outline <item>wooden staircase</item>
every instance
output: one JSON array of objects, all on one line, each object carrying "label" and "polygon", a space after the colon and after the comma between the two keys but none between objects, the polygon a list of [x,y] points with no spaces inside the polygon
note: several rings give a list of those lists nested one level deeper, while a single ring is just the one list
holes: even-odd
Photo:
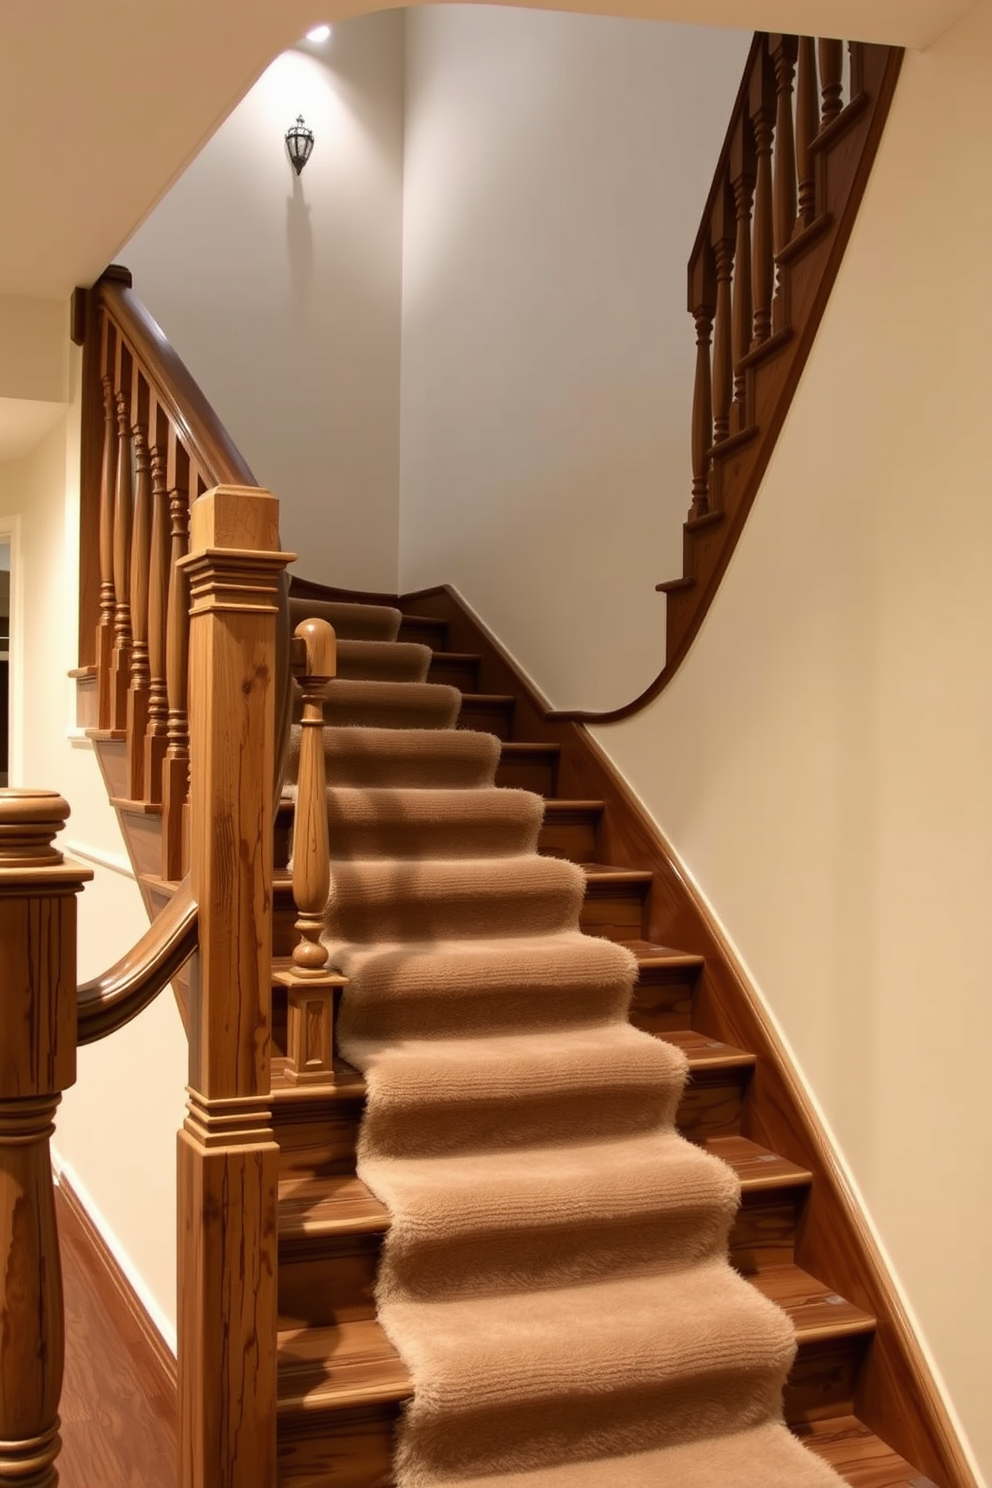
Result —
[{"label": "wooden staircase", "polygon": [[[445,650],[449,622],[441,616],[407,615],[400,638],[430,643],[435,652],[428,680],[460,682],[465,691],[459,727],[498,724],[503,746],[496,784],[537,790],[547,801],[539,851],[571,859],[585,869],[588,887],[581,922],[584,932],[620,941],[635,954],[640,970],[631,1017],[636,1026],[683,1049],[692,1073],[677,1118],[682,1133],[731,1165],[740,1179],[743,1202],[729,1242],[736,1267],[791,1316],[800,1346],[784,1400],[787,1419],[795,1432],[857,1488],[920,1488],[933,1480],[880,1439],[857,1415],[870,1365],[877,1318],[799,1264],[804,1217],[812,1201],[813,1172],[748,1136],[758,1056],[716,1036],[700,995],[705,957],[655,942],[649,937],[653,870],[600,861],[610,840],[610,805],[602,799],[581,800],[558,794],[562,745],[517,737],[518,697],[512,692],[479,690],[489,680],[481,653]],[[280,1152],[278,1446],[280,1481],[295,1488],[362,1488],[388,1481],[392,1431],[412,1384],[403,1363],[376,1322],[373,1293],[379,1252],[390,1215],[355,1175],[355,1150],[365,1090],[359,1073],[337,1060],[332,1086],[318,1089],[292,1084],[284,1076],[285,988],[275,982],[272,1112]],[[294,941],[294,907],[285,859],[287,805],[277,826],[274,951],[285,959]]]},{"label": "wooden staircase", "polygon": [[[184,933],[200,939],[199,995],[174,982],[191,1041],[190,1108],[181,1138],[180,1215],[181,1488],[365,1488],[390,1482],[393,1430],[412,1383],[374,1316],[375,1273],[390,1215],[356,1177],[356,1146],[366,1093],[359,1073],[337,1060],[319,1084],[300,1083],[291,1045],[300,988],[289,971],[299,914],[286,864],[293,815],[286,801],[275,812],[273,893],[265,873],[272,763],[251,752],[270,747],[277,574],[283,565],[268,499],[120,269],[77,296],[73,318],[83,357],[80,723],[89,729],[150,916],[185,901]],[[736,1267],[791,1316],[800,1345],[784,1402],[789,1425],[855,1488],[975,1488],[972,1475],[871,1234],[772,1026],[678,862],[583,727],[546,711],[489,635],[450,590],[406,597],[400,640],[431,646],[430,679],[462,691],[461,727],[493,733],[502,741],[497,784],[533,790],[547,802],[539,850],[581,864],[587,878],[582,929],[629,946],[640,968],[631,1021],[684,1050],[691,1074],[677,1119],[684,1134],[733,1166],[743,1194],[729,1246]],[[655,697],[685,652],[738,537],[795,385],[847,238],[898,73],[897,54],[855,43],[845,104],[840,42],[756,36],[690,266],[690,305],[698,336],[693,422],[693,505],[686,528],[686,574],[669,587],[668,663],[654,685],[617,718]],[[203,783],[211,767],[221,776],[240,859],[202,827],[215,809]],[[230,936],[231,898],[258,933],[242,964]],[[227,499],[253,509],[260,529],[246,545],[240,520],[220,520]],[[395,596],[355,596],[294,580],[296,594],[394,603]],[[209,541],[189,529],[206,491],[216,526]],[[225,649],[229,624],[248,639],[235,663]],[[251,801],[230,784],[241,767],[254,775]],[[244,694],[252,727],[232,727]],[[341,676],[348,676],[348,630],[341,630]],[[197,898],[181,875],[192,863]],[[270,912],[272,1007],[268,1006]]]}]

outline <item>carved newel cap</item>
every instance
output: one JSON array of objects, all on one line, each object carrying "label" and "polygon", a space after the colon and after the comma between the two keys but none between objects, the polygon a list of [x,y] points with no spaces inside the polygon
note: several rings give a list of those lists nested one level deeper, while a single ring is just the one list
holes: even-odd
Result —
[{"label": "carved newel cap", "polygon": [[55,837],[63,828],[70,813],[68,803],[57,792],[22,788],[0,788],[0,868],[27,867],[33,868],[55,866],[63,863],[63,855],[53,844]]}]

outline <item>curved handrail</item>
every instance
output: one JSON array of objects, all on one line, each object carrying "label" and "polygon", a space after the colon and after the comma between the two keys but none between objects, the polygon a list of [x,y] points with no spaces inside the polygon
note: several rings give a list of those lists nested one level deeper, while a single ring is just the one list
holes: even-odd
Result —
[{"label": "curved handrail", "polygon": [[894,95],[904,50],[859,42],[850,45],[850,96],[844,104],[842,43],[820,41],[818,66],[813,38],[759,33],[755,35],[689,264],[689,309],[695,321],[697,352],[692,434],[693,502],[684,529],[684,574],[656,587],[667,595],[666,657],[663,668],[633,701],[609,710],[558,709],[549,716],[564,723],[609,724],[633,717],[660,695],[687,655],[716,594],[766,470],[805,365],[848,242]]},{"label": "curved handrail", "polygon": [[103,974],[80,985],[77,991],[78,1019],[77,1043],[81,1045],[92,1043],[114,1032],[142,1012],[174,978],[197,948],[198,907],[192,895],[187,877],[165,908],[137,943]]}]

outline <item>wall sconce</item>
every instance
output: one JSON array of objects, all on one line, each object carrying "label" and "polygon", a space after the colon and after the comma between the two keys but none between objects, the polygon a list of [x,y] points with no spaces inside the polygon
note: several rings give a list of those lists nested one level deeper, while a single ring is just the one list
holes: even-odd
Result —
[{"label": "wall sconce", "polygon": [[309,159],[314,145],[314,136],[312,131],[306,126],[302,115],[298,115],[296,122],[286,133],[285,138],[290,160],[298,177]]}]

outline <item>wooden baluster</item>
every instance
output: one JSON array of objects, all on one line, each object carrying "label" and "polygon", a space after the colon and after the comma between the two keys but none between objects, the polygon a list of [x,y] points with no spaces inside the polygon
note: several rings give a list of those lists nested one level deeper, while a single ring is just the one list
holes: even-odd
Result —
[{"label": "wooden baluster", "polygon": [[180,1488],[274,1488],[276,1478],[277,1195],[279,1152],[271,1127],[270,1092],[273,806],[276,622],[279,575],[293,555],[278,551],[278,503],[264,490],[222,487],[210,491],[193,506],[189,557],[182,563],[192,600],[190,631],[191,812],[190,875],[200,920],[189,1044],[189,1104],[178,1150]]},{"label": "wooden baluster", "polygon": [[713,367],[713,442],[715,446],[730,435],[730,411],[733,383],[732,312],[731,283],[734,265],[734,253],[736,229],[729,185],[720,194],[714,214],[712,237],[716,268],[716,304],[714,328]]},{"label": "wooden baluster", "polygon": [[821,118],[821,128],[828,126],[841,111],[843,104],[843,41],[820,38],[819,43],[819,55],[822,103]]},{"label": "wooden baluster", "polygon": [[850,82],[849,102],[859,97],[865,90],[865,43],[852,41],[848,45],[850,69]]},{"label": "wooden baluster", "polygon": [[189,780],[188,678],[189,606],[185,570],[180,566],[188,548],[189,514],[188,488],[189,461],[177,442],[172,444],[172,462],[175,466],[175,481],[170,492],[171,550],[167,621],[166,668],[168,700],[167,749],[163,763],[162,812],[163,877],[169,880],[180,879],[185,872],[186,854],[184,842],[185,810]]},{"label": "wooden baluster", "polygon": [[148,717],[144,745],[144,798],[150,805],[162,802],[162,770],[168,735],[168,695],[166,677],[166,631],[171,553],[171,529],[170,506],[167,482],[167,456],[168,424],[163,410],[156,408],[154,423],[155,442],[150,452],[152,517],[149,571],[148,629],[149,671]]},{"label": "wooden baluster", "polygon": [[[777,34],[770,37],[771,54],[775,72],[776,96],[776,116],[774,162],[774,249],[776,257],[788,246],[794,233],[797,215],[797,176],[793,111],[793,86],[798,43],[795,36]],[[789,323],[789,307],[786,303],[786,287],[781,266],[778,266],[772,326],[777,330],[785,328]]]},{"label": "wooden baluster", "polygon": [[768,340],[771,334],[774,275],[772,158],[775,121],[774,82],[766,42],[751,80],[748,107],[755,140],[756,166],[752,268],[754,328],[751,346],[753,350]]},{"label": "wooden baluster", "polygon": [[747,378],[742,363],[750,348],[753,321],[751,239],[751,214],[755,183],[755,156],[753,134],[749,123],[743,116],[739,119],[731,145],[730,166],[736,225],[734,260],[733,297],[732,354],[734,372],[733,405],[731,413],[731,432],[738,432],[747,426],[746,390]]},{"label": "wooden baluster", "polygon": [[148,633],[152,502],[149,447],[149,388],[135,366],[132,390],[132,433],[135,457],[135,475],[132,539],[130,566],[130,604],[132,631],[132,644],[127,723],[129,798],[136,801],[143,799],[145,743],[149,704],[150,672]]},{"label": "wooden baluster", "polygon": [[104,313],[101,326],[102,349],[101,357],[104,416],[104,434],[101,473],[99,546],[100,552],[100,614],[97,628],[96,655],[98,670],[98,727],[106,731],[112,727],[112,663],[116,602],[114,580],[114,507],[116,495],[117,427],[113,380],[115,348],[115,334],[108,315]]},{"label": "wooden baluster", "polygon": [[298,678],[303,702],[293,841],[293,892],[298,911],[296,927],[301,937],[292,954],[292,969],[278,978],[287,988],[287,1060],[284,1077],[296,1084],[330,1083],[333,1078],[333,1046],[334,996],[344,979],[326,968],[326,949],[319,943],[323,925],[322,916],[331,890],[325,760],[323,741],[323,705],[326,688],[336,671],[336,638],[328,622],[314,619],[300,623],[294,634],[306,647],[305,671]]},{"label": "wooden baluster", "polygon": [[113,715],[111,727],[123,733],[126,728],[132,640],[130,600],[130,570],[133,506],[133,477],[130,420],[130,388],[131,362],[127,349],[119,345],[117,386],[115,397],[118,434],[114,519],[114,583],[116,599],[114,626],[114,651],[112,693]]},{"label": "wooden baluster", "polygon": [[59,1478],[55,1466],[60,1447],[58,1408],[63,1374],[64,1328],[61,1273],[49,1141],[61,1092],[74,1083],[76,1060],[76,895],[92,871],[66,862],[51,842],[69,814],[65,801],[52,791],[0,790],[0,1482],[24,1488],[55,1488]]},{"label": "wooden baluster", "polygon": [[816,213],[815,161],[811,147],[819,129],[819,117],[817,93],[816,49],[814,38],[804,36],[799,39],[797,91],[796,98],[796,137],[798,185],[798,212],[795,230],[796,236],[813,223]]},{"label": "wooden baluster", "polygon": [[713,434],[711,361],[711,337],[716,295],[714,262],[711,249],[705,244],[698,258],[690,265],[689,308],[695,322],[696,338],[696,363],[693,399],[691,448],[692,464],[692,500],[689,512],[689,520],[707,515],[709,511],[709,484],[710,450]]}]

